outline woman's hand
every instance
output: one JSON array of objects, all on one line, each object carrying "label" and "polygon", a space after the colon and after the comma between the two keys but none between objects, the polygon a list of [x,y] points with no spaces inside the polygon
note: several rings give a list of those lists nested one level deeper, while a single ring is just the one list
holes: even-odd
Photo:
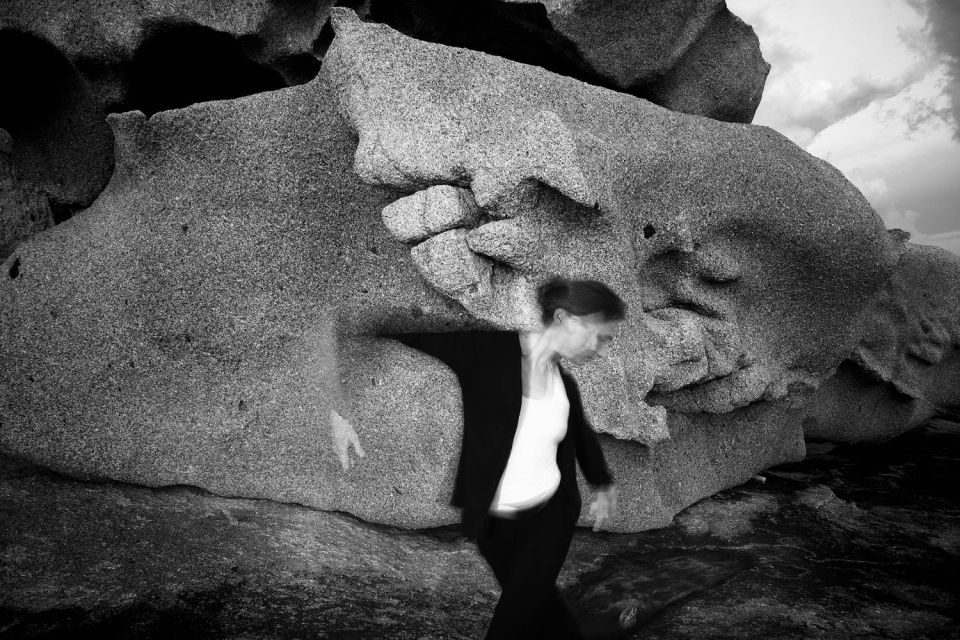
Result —
[{"label": "woman's hand", "polygon": [[351,462],[349,454],[349,448],[352,443],[357,457],[364,457],[365,454],[361,445],[357,434],[353,426],[336,411],[331,409],[330,414],[331,435],[334,449],[339,459],[344,470],[348,470],[351,466]]},{"label": "woman's hand", "polygon": [[597,491],[595,499],[590,505],[589,512],[595,519],[593,530],[598,532],[604,521],[612,518],[616,510],[617,504],[617,491],[615,485],[611,484]]}]

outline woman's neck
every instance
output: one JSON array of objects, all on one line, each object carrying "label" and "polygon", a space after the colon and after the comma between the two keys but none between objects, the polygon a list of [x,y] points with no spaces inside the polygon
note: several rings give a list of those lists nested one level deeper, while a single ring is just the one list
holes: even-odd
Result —
[{"label": "woman's neck", "polygon": [[559,361],[561,354],[556,348],[556,337],[554,333],[549,329],[530,331],[521,333],[521,342],[522,356],[527,359],[535,366],[545,366],[555,364]]}]

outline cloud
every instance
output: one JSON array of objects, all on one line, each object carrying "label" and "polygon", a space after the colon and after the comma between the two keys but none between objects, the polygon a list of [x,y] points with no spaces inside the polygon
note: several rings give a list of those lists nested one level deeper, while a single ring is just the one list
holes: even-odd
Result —
[{"label": "cloud", "polygon": [[810,58],[809,52],[795,41],[795,36],[786,31],[770,21],[761,5],[751,7],[738,5],[731,7],[744,22],[752,28],[758,37],[763,57],[777,73],[786,73],[798,64]]},{"label": "cloud", "polygon": [[934,45],[947,65],[949,81],[946,92],[950,99],[954,126],[954,137],[960,141],[960,3],[955,0],[926,0],[928,21]]},{"label": "cloud", "polygon": [[916,65],[896,78],[878,79],[873,77],[855,76],[840,85],[820,80],[806,81],[792,73],[780,78],[765,97],[766,102],[761,104],[756,119],[782,132],[800,145],[806,147],[820,132],[874,104],[895,96],[920,79],[926,71],[922,65]]},{"label": "cloud", "polygon": [[763,51],[764,57],[771,66],[780,72],[788,72],[798,64],[810,59],[810,54],[802,48],[794,43],[780,40],[772,40],[765,44]]},{"label": "cloud", "polygon": [[897,207],[890,189],[886,181],[882,178],[865,179],[855,174],[847,177],[857,186],[873,207],[888,229],[900,229],[906,231],[910,234],[910,243],[938,246],[954,253],[960,255],[960,230],[955,230],[931,234],[920,231],[918,227],[918,220],[922,217],[921,213],[911,210],[901,210]]},{"label": "cloud", "polygon": [[884,221],[887,228],[898,228],[910,233],[910,243],[937,246],[956,254],[960,255],[960,230],[946,232],[934,234],[928,234],[921,232],[917,229],[917,220],[920,214],[909,209],[903,212],[890,211]]},{"label": "cloud", "polygon": [[874,78],[854,77],[846,84],[832,87],[815,98],[814,108],[806,112],[794,113],[793,125],[808,128],[817,133],[850,116],[859,112],[875,102],[879,102],[896,95],[922,77],[922,71],[917,67],[900,77],[886,80],[879,80]]},{"label": "cloud", "polygon": [[[773,65],[754,122],[777,129],[805,148],[814,142],[822,132],[862,112],[871,112],[881,128],[894,123],[902,135],[939,127],[946,114],[952,126],[949,102],[943,97],[943,86],[934,90],[923,80],[930,77],[945,78],[944,58],[934,41],[931,24],[931,6],[946,0],[891,0],[883,4],[873,0],[847,0],[839,7],[829,0],[812,0],[808,3],[782,3],[775,0],[728,0],[756,29],[765,58]],[[903,106],[899,110],[888,104],[892,98]],[[949,0],[951,5],[960,6],[960,0]],[[957,32],[947,29],[951,37]]]}]

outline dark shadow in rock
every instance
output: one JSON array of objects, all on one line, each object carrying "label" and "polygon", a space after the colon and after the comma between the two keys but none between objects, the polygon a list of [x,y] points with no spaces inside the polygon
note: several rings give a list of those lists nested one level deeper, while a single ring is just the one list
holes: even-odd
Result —
[{"label": "dark shadow in rock", "polygon": [[616,89],[587,63],[571,40],[554,29],[542,3],[522,4],[505,3],[494,0],[460,0],[453,2],[446,0],[372,0],[368,17],[372,21],[384,23],[401,32],[421,40],[479,51],[527,64],[538,66],[552,72],[596,85]]},{"label": "dark shadow in rock", "polygon": [[[644,639],[757,638],[955,638],[960,622],[955,577],[960,569],[960,504],[956,488],[960,473],[960,423],[934,419],[923,426],[884,444],[814,447],[805,461],[776,466],[755,480],[702,500],[677,516],[672,526],[628,536],[591,536],[589,545],[604,558],[564,593],[584,618],[615,620],[615,613],[632,603],[638,604],[638,632],[630,636]],[[573,562],[591,561],[578,546],[575,538]]]},{"label": "dark shadow in rock", "polygon": [[105,109],[75,68],[53,45],[37,37],[14,29],[1,29],[0,34],[0,59],[5,61],[0,71],[0,86],[5,97],[0,103],[0,127],[8,132],[12,140],[11,162],[15,180],[19,187],[39,190],[47,195],[56,222],[61,222],[92,203],[105,186],[112,173],[114,165],[113,135],[105,120]]},{"label": "dark shadow in rock", "polygon": [[901,504],[905,501],[915,500],[920,504],[928,504],[941,500],[955,500],[960,482],[960,424],[949,416],[935,418],[897,437],[878,443],[837,445],[824,455],[811,457],[802,462],[782,465],[774,468],[774,472],[789,472],[797,470],[824,472],[829,469],[835,475],[845,474],[856,478],[856,482],[840,483],[834,488],[839,497],[857,502],[863,500],[876,504]]},{"label": "dark shadow in rock", "polygon": [[236,98],[256,93],[283,88],[287,85],[282,75],[275,70],[252,59],[262,43],[254,37],[240,38],[200,25],[183,23],[159,22],[150,26],[149,34],[137,50],[129,67],[129,88],[127,108],[140,110],[149,116],[160,111],[185,107],[198,102]]},{"label": "dark shadow in rock", "polygon": [[309,54],[294,54],[279,58],[273,61],[273,67],[278,69],[285,79],[288,84],[293,85],[307,83],[316,76],[319,71],[321,66],[321,62],[315,55]]}]

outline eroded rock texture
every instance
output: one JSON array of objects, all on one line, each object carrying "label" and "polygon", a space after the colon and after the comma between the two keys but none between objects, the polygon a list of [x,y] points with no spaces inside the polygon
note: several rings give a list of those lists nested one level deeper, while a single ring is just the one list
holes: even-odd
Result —
[{"label": "eroded rock texture", "polygon": [[[149,114],[206,100],[228,99],[305,82],[315,75],[320,65],[314,53],[331,2],[317,1],[298,3],[264,0],[237,3],[148,1],[132,3],[97,0],[12,0],[0,6],[0,60],[4,72],[0,78],[5,98],[0,106],[0,127],[8,130],[13,142],[12,162],[20,181],[38,188],[47,198],[57,223],[90,205],[107,183],[114,168],[113,137],[105,120],[107,113],[137,109]],[[22,236],[5,227],[4,234]]]},{"label": "eroded rock texture", "polygon": [[137,108],[149,113],[165,108],[161,102],[186,98],[174,107],[206,99],[231,98],[257,91],[303,82],[314,76],[319,66],[312,52],[333,1],[315,0],[294,3],[275,0],[250,0],[226,4],[210,1],[172,3],[162,0],[120,4],[103,0],[13,0],[5,3],[2,17],[4,26],[30,34],[51,44],[79,70],[100,100],[112,110]]},{"label": "eroded rock texture", "polygon": [[938,414],[960,415],[960,257],[937,247],[909,244],[894,273],[865,312],[859,330],[862,337],[854,352],[820,388],[806,408],[805,432],[811,437],[843,442],[880,440],[896,436]]},{"label": "eroded rock texture", "polygon": [[387,24],[406,34],[422,40],[480,51],[536,66],[589,83],[626,92],[677,111],[728,121],[750,122],[758,106],[770,65],[763,60],[755,32],[730,12],[722,0],[618,0],[532,1],[464,0],[454,3],[437,0],[371,0],[367,15],[370,20]]},{"label": "eroded rock texture", "polygon": [[402,245],[391,239],[378,214],[396,196],[359,182],[350,166],[356,138],[332,109],[333,99],[321,82],[296,88],[158,114],[148,120],[136,112],[110,117],[118,142],[118,169],[107,189],[88,210],[21,245],[4,264],[0,298],[2,371],[2,447],[69,474],[112,478],[146,485],[193,484],[224,494],[264,497],[350,511],[367,519],[414,525],[450,519],[446,503],[457,430],[457,397],[438,398],[431,406],[416,403],[438,384],[455,385],[452,375],[425,372],[422,358],[404,352],[390,340],[340,343],[349,406],[368,449],[368,463],[345,475],[330,454],[327,416],[339,382],[333,348],[337,331],[374,333],[380,324],[416,322],[433,330],[461,326],[467,314],[422,284]]},{"label": "eroded rock texture", "polygon": [[[247,0],[238,3],[145,1],[132,3],[103,0],[9,0],[0,7],[0,85],[11,98],[0,103],[0,125],[13,139],[12,161],[21,184],[37,189],[46,198],[55,223],[89,206],[108,182],[114,166],[112,134],[104,119],[107,113],[139,110],[148,115],[205,101],[229,99],[304,83],[314,77],[333,34],[327,17],[334,0]],[[551,7],[550,18],[542,5],[476,0],[451,3],[444,0],[365,1],[343,0],[337,4],[357,7],[372,20],[385,22],[419,38],[480,50],[642,96],[674,109],[716,118],[750,121],[767,74],[753,34],[727,11],[721,2],[603,7]],[[2,231],[8,253],[25,234],[5,213]],[[639,53],[637,57],[607,54],[602,42]],[[636,77],[624,72],[624,65],[642,71]]]},{"label": "eroded rock texture", "polygon": [[730,12],[723,0],[544,0],[550,22],[574,43],[588,63],[615,87],[676,111],[732,122],[751,122],[759,104],[770,65],[763,59],[755,31]]},{"label": "eroded rock texture", "polygon": [[[627,530],[665,525],[681,508],[774,464],[803,457],[802,431],[795,408],[856,344],[855,320],[888,273],[898,251],[863,198],[838,172],[767,129],[677,114],[642,100],[492,56],[413,40],[383,25],[362,24],[350,11],[337,10],[338,33],[318,78],[303,86],[154,114],[130,113],[109,118],[117,143],[117,171],[91,209],[22,245],[3,265],[0,304],[2,404],[0,443],[8,451],[73,475],[111,478],[148,485],[192,484],[223,494],[298,502],[406,527],[448,523],[457,516],[446,504],[459,442],[460,392],[453,374],[436,361],[379,335],[390,331],[529,326],[531,288],[548,273],[604,279],[627,298],[633,313],[610,360],[577,370],[591,418],[603,437],[624,504],[613,528]],[[350,417],[368,454],[358,467],[344,474],[328,449],[327,416],[332,408]]]},{"label": "eroded rock texture", "polygon": [[[646,504],[677,505],[709,487],[733,483],[751,468],[802,456],[801,434],[795,410],[856,344],[858,317],[890,270],[901,247],[888,238],[877,215],[841,174],[768,129],[682,116],[637,99],[470,52],[460,52],[408,39],[383,26],[363,24],[347,12],[333,10],[338,32],[324,65],[360,138],[354,166],[367,181],[415,192],[384,210],[384,218],[400,240],[409,241],[397,218],[424,229],[423,220],[463,221],[432,225],[438,232],[411,248],[411,258],[429,282],[481,318],[503,327],[534,327],[537,314],[531,303],[534,286],[548,273],[602,279],[624,295],[634,310],[610,359],[578,370],[590,416],[599,430],[650,446],[644,469],[657,469],[640,487],[664,481],[653,503],[649,491],[626,482],[628,494]],[[425,195],[441,184],[460,188],[459,197],[445,200]],[[472,199],[483,211],[478,220],[464,216],[460,202]],[[626,469],[634,451],[613,456]],[[395,60],[388,68],[374,61]]]}]

